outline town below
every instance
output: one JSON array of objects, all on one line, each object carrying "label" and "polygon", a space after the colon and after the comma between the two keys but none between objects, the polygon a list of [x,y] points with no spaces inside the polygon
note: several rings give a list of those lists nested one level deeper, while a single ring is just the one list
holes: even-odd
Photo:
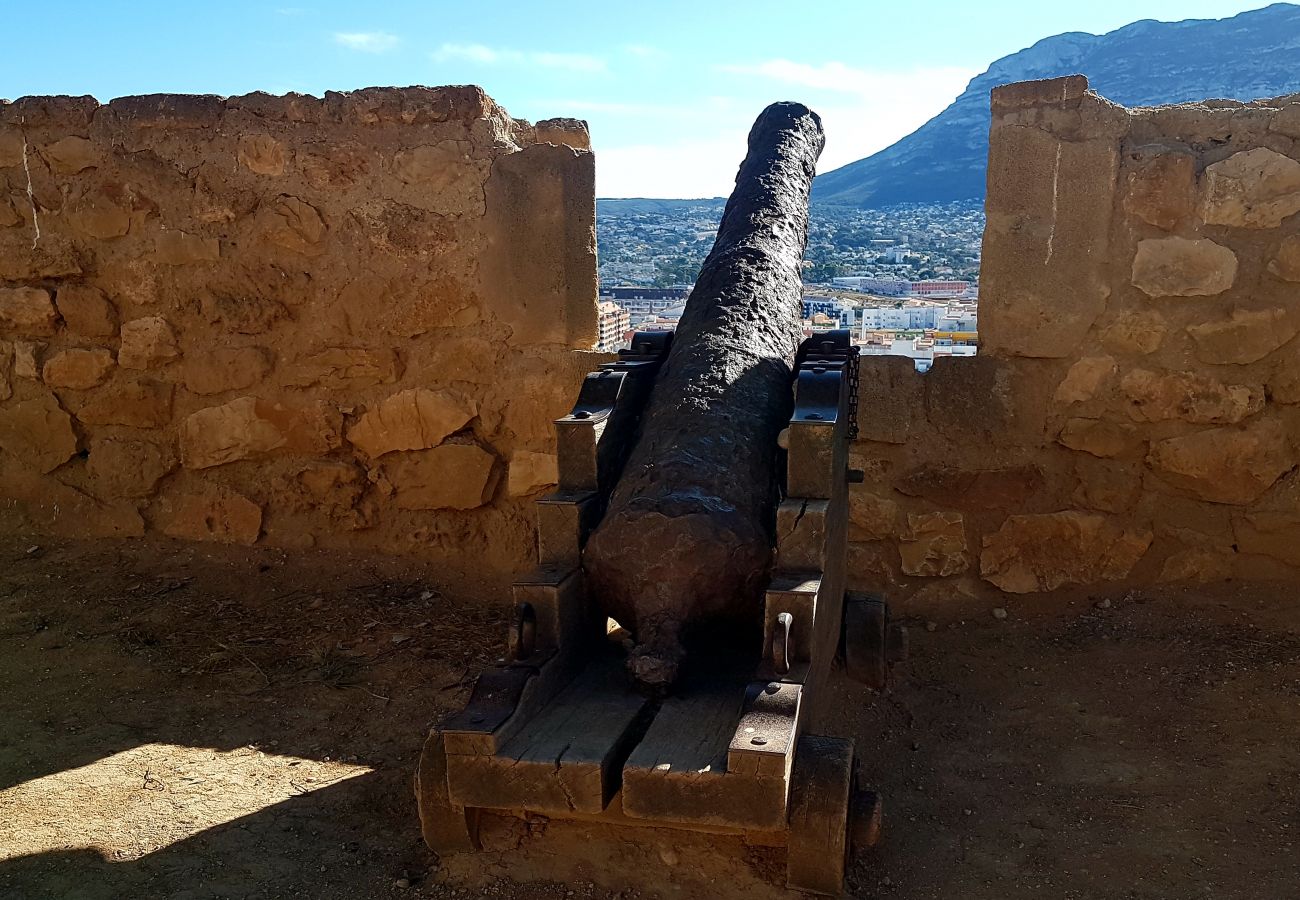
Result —
[{"label": "town below", "polygon": [[[978,281],[984,214],[980,200],[934,204],[911,204],[878,209],[854,209],[814,203],[804,264],[804,333],[848,328],[862,353],[912,357],[919,371],[927,371],[938,357],[975,355],[978,347]],[[682,313],[696,273],[712,245],[725,202],[721,199],[692,201],[599,200],[597,222],[600,266],[599,349],[614,350],[626,345],[633,331],[673,329]]]}]

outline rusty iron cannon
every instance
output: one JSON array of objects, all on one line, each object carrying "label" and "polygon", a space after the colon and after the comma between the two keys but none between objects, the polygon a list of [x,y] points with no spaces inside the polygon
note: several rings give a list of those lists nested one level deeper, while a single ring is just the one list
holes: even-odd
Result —
[{"label": "rusty iron cannon", "polygon": [[882,599],[846,593],[848,448],[856,429],[857,349],[842,330],[802,338],[800,269],[807,233],[808,195],[823,140],[819,118],[799,103],[769,106],[755,123],[735,190],[676,333],[638,333],[619,357],[586,377],[572,412],[556,421],[559,489],[537,503],[539,567],[514,587],[515,607],[504,660],[479,676],[466,709],[432,729],[420,760],[416,787],[424,838],[440,854],[475,850],[481,810],[742,835],[755,844],[787,846],[787,883],[792,889],[839,895],[850,849],[875,842],[882,820],[880,799],[858,785],[855,747],[832,696],[836,680],[883,690],[904,645]]}]

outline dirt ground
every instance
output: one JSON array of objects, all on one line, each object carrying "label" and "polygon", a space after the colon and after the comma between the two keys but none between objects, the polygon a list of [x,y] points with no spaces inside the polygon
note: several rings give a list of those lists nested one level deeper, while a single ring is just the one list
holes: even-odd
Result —
[{"label": "dirt ground", "polygon": [[[782,851],[674,833],[616,832],[588,826],[491,820],[486,829],[489,852],[439,861],[420,842],[409,780],[426,728],[464,702],[475,672],[499,653],[505,617],[473,596],[439,592],[437,574],[408,561],[147,542],[100,543],[0,540],[0,898],[376,898],[380,897],[637,898],[781,897]],[[1293,900],[1300,890],[1300,586],[1210,587],[1007,600],[1005,620],[980,607],[914,610],[912,657],[891,694],[873,703],[847,702],[845,725],[857,738],[867,780],[885,795],[886,829],[882,845],[854,860],[850,895],[894,900],[1044,898],[1237,898]]]}]

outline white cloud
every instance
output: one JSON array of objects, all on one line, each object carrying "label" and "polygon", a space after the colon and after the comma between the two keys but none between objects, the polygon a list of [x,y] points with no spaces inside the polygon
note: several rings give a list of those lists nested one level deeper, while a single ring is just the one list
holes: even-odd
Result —
[{"label": "white cloud", "polygon": [[684,199],[727,196],[734,186],[735,175],[746,151],[744,130],[727,132],[706,140],[686,140],[663,144],[639,144],[603,149],[595,147],[597,197],[642,197]]},{"label": "white cloud", "polygon": [[835,61],[811,64],[775,59],[753,64],[717,66],[718,71],[770,80],[775,83],[799,89],[799,98],[820,114],[827,136],[827,146],[820,161],[818,171],[825,172],[877,152],[915,130],[951,103],[978,72],[958,67],[927,67],[890,71],[857,68]]},{"label": "white cloud", "polygon": [[630,55],[645,60],[653,60],[662,59],[668,55],[665,51],[657,47],[647,45],[631,44],[622,48]]},{"label": "white cloud", "polygon": [[504,64],[513,65],[530,65],[547,68],[586,73],[600,72],[606,70],[606,62],[602,59],[591,55],[545,51],[527,52],[502,48],[494,48],[481,44],[463,44],[445,43],[432,55],[435,60],[441,62],[459,60],[488,65]]},{"label": "white cloud", "polygon": [[[503,53],[481,44],[454,44],[444,43],[437,52],[433,54],[435,59],[442,61],[454,59],[461,59],[484,64],[493,64],[503,60]],[[522,57],[521,53],[514,55]]]},{"label": "white cloud", "polygon": [[779,58],[756,63],[719,65],[716,69],[727,73],[760,77],[786,84],[820,90],[869,96],[888,91],[910,91],[924,88],[928,84],[941,83],[946,87],[953,82],[963,84],[977,73],[973,70],[957,67],[925,67],[909,70],[884,71],[858,68],[836,61],[829,61],[818,64],[801,63]]},{"label": "white cloud", "polygon": [[[709,97],[676,112],[670,107],[567,102],[570,109],[589,113],[596,160],[597,190],[601,197],[638,196],[673,198],[725,196],[733,189],[736,171],[746,152],[746,137],[750,125],[765,103],[785,97],[802,101],[821,115],[828,142],[817,169],[822,173],[875,153],[915,130],[951,102],[977,72],[951,67],[924,68],[894,72],[859,69],[834,61],[812,65],[774,59],[765,63],[716,67],[720,70],[745,77],[744,87],[726,95]],[[663,133],[659,121],[668,116],[688,133],[717,135],[706,139],[654,142],[633,138],[624,146],[610,146],[602,140],[602,119],[622,114],[659,115],[653,130]],[[764,99],[751,100],[756,93]]]},{"label": "white cloud", "polygon": [[371,53],[385,53],[395,48],[399,43],[399,38],[395,35],[385,32],[340,32],[333,35],[335,43],[356,51]]}]

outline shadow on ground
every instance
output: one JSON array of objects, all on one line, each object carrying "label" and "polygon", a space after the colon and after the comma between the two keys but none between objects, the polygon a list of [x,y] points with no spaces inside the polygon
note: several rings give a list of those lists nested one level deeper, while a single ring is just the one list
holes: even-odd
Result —
[{"label": "shadow on ground", "polygon": [[[778,897],[781,852],[681,835],[497,819],[488,830],[489,853],[440,861],[420,843],[410,786],[411,768],[427,726],[463,703],[473,673],[492,659],[503,622],[472,597],[442,595],[424,570],[409,563],[146,543],[51,544],[29,557],[26,543],[0,542],[0,832],[0,895],[7,898],[572,897]],[[1300,888],[1300,597],[1293,588],[1216,588],[1138,593],[1014,600],[1002,621],[983,609],[913,610],[914,656],[892,695],[866,706],[845,694],[845,727],[857,736],[867,779],[886,796],[886,839],[852,867],[851,895],[863,898],[1293,898]]]}]

